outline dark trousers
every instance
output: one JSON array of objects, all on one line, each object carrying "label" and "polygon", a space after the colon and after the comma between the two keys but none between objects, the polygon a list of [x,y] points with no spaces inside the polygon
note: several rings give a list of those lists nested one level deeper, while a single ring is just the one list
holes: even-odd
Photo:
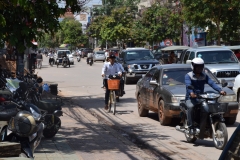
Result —
[{"label": "dark trousers", "polygon": [[[204,134],[206,126],[209,110],[209,108],[206,102],[202,102],[204,103],[201,103],[201,110],[199,111],[202,111],[198,114],[200,114],[200,129],[199,127],[200,131],[199,138],[202,139],[204,138]],[[188,126],[192,127],[193,126],[194,110],[196,105],[200,104],[196,99],[192,99],[194,100],[187,100],[186,103],[188,109],[187,116],[188,122]]]},{"label": "dark trousers", "polygon": [[105,104],[108,105],[109,98],[110,90],[108,88],[107,79],[104,79],[104,84],[106,89],[105,96]]}]

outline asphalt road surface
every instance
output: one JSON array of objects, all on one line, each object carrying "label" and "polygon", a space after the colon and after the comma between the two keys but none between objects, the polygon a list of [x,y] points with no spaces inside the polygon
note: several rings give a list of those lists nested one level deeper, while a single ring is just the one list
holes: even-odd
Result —
[{"label": "asphalt road surface", "polygon": [[[48,65],[48,58],[44,57],[43,68],[35,71],[43,78],[46,83],[58,83],[58,88],[63,95],[70,98],[84,109],[88,111],[97,117],[103,119],[117,130],[121,131],[123,135],[130,140],[137,143],[143,144],[149,148],[150,150],[160,152],[172,159],[209,159],[214,160],[218,159],[222,151],[215,148],[212,139],[198,140],[193,144],[187,143],[184,134],[175,130],[175,126],[161,126],[158,120],[157,114],[150,112],[148,117],[139,117],[137,110],[137,102],[135,96],[135,84],[125,85],[126,94],[120,98],[120,101],[117,105],[117,111],[115,116],[111,113],[107,113],[103,110],[104,106],[104,90],[101,88],[102,84],[101,70],[104,62],[96,62],[91,66],[86,64],[86,58],[82,59],[78,63],[75,58],[75,64],[70,66],[70,68],[63,68],[62,66],[56,67],[56,64],[52,67]],[[231,126],[227,126],[228,130],[229,139],[238,124],[240,119],[238,115],[237,122]]]}]

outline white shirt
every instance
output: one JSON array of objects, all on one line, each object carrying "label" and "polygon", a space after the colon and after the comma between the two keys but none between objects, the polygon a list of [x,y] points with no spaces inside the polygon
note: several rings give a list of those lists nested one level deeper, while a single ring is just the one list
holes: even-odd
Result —
[{"label": "white shirt", "polygon": [[87,55],[88,58],[92,58],[93,57],[93,53],[90,53],[90,51]]},{"label": "white shirt", "polygon": [[105,75],[104,79],[108,79],[108,76],[111,75],[115,75],[117,72],[117,74],[121,74],[122,73],[120,69],[119,68],[118,64],[116,63],[115,62],[112,66],[110,62],[105,62],[107,63],[104,63],[102,70],[102,76],[104,74]]},{"label": "white shirt", "polygon": [[49,55],[49,58],[54,58],[54,54],[53,53],[49,53],[48,57]]},{"label": "white shirt", "polygon": [[126,71],[124,69],[122,65],[123,64],[118,63],[117,62],[119,69],[122,73]]}]

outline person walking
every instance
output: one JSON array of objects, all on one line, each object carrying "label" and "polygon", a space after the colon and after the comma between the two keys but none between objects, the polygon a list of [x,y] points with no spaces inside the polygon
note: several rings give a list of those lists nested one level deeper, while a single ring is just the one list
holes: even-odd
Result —
[{"label": "person walking", "polygon": [[108,107],[108,105],[110,90],[108,89],[108,85],[107,80],[108,82],[108,76],[111,75],[115,75],[117,73],[120,77],[122,74],[118,66],[115,62],[115,57],[116,59],[115,55],[109,55],[109,63],[105,63],[102,69],[102,77],[104,77],[105,85],[106,89],[105,96],[105,105],[104,109],[107,110],[108,110],[109,105]]},{"label": "person walking", "polygon": [[36,56],[37,64],[37,68],[40,69],[41,69],[42,65],[43,57],[41,51],[39,50]]}]

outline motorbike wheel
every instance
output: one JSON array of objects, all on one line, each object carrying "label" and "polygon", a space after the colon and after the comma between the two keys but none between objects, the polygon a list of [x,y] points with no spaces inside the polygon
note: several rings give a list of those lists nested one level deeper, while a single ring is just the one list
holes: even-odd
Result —
[{"label": "motorbike wheel", "polygon": [[61,121],[59,117],[55,116],[54,117],[54,124],[52,124],[51,120],[51,116],[47,117],[46,116],[46,120],[45,118],[47,125],[46,123],[46,128],[44,128],[43,132],[43,136],[46,138],[50,138],[54,137],[60,128],[61,126]]},{"label": "motorbike wheel", "polygon": [[222,150],[225,146],[227,144],[228,138],[228,134],[227,129],[225,123],[219,122],[217,122],[214,124],[215,128],[216,135],[213,134],[215,133],[212,133],[213,141],[216,148]]},{"label": "motorbike wheel", "polygon": [[65,63],[63,65],[65,69],[67,67],[67,63]]}]

